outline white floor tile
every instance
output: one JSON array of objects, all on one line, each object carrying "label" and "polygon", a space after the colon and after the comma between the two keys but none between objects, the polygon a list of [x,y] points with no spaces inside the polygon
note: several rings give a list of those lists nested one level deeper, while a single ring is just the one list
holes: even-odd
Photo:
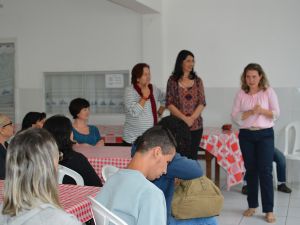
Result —
[{"label": "white floor tile", "polygon": [[300,223],[300,218],[292,217],[287,217],[286,224],[287,225],[299,225]]},{"label": "white floor tile", "polygon": [[[264,212],[262,214],[261,199],[259,194],[259,202],[260,206],[258,207],[256,215],[252,217],[243,217],[242,215],[243,211],[247,209],[247,196],[241,194],[242,185],[237,185],[232,187],[230,191],[226,191],[226,188],[222,189],[222,193],[224,197],[224,207],[220,215],[217,219],[220,225],[269,225],[264,218]],[[300,225],[300,184],[287,185],[292,188],[292,193],[288,194],[276,191],[274,191],[274,211],[276,218],[276,223],[271,225]]]},{"label": "white floor tile", "polygon": [[299,219],[300,217],[300,208],[295,207],[291,207],[288,209],[288,212],[287,216],[290,217],[295,217]]},{"label": "white floor tile", "polygon": [[295,207],[300,208],[300,198],[291,198],[289,206],[291,207]]},{"label": "white floor tile", "polygon": [[[264,216],[264,214],[257,214],[257,215],[250,217],[243,217],[242,221],[241,221],[240,225],[266,225],[270,224],[266,222]],[[271,225],[285,225],[286,219],[286,217],[276,217],[276,222]]]},{"label": "white floor tile", "polygon": [[288,207],[280,206],[275,206],[274,209],[274,213],[276,216],[277,217],[286,217],[288,213]]},{"label": "white floor tile", "polygon": [[219,225],[238,225],[240,222],[242,218],[242,216],[238,217],[239,216],[220,216],[217,218],[218,224]]}]

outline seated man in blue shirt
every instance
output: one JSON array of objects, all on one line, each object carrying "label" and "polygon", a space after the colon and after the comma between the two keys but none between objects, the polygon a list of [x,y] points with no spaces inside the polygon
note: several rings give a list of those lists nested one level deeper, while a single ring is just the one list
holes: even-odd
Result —
[{"label": "seated man in blue shirt", "polygon": [[122,169],[108,179],[104,186],[95,199],[98,201],[111,211],[122,219],[129,225],[166,225],[167,221],[166,214],[167,216],[165,199],[162,191],[149,181],[157,179],[161,176],[166,173],[168,163],[171,162],[175,154],[176,142],[170,131],[159,126],[148,129],[136,142],[136,152],[126,169]]},{"label": "seated man in blue shirt", "polygon": [[[166,174],[157,179],[153,182],[156,186],[162,190],[165,196],[167,208],[167,215],[168,225],[216,225],[217,221],[215,217],[199,218],[180,220],[174,218],[171,213],[171,203],[173,198],[174,192],[174,188],[175,178],[186,180],[194,179],[203,176],[203,172],[201,167],[199,163],[195,160],[188,159],[183,155],[189,155],[189,153],[191,142],[191,138],[188,126],[181,120],[176,117],[172,116],[167,116],[160,121],[158,124],[170,130],[174,136],[176,140],[177,144],[176,150],[177,152],[174,158],[168,166]],[[134,147],[132,149],[134,152]]]}]

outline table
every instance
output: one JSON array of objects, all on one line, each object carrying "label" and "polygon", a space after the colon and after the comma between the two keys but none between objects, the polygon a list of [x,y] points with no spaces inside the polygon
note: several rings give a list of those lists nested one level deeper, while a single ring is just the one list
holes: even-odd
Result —
[{"label": "table", "polygon": [[[243,173],[245,172],[243,160],[241,152],[239,147],[238,136],[238,130],[223,132],[221,128],[205,127],[202,138],[200,144],[200,148],[205,150],[205,155],[199,155],[199,159],[204,159],[206,162],[206,173],[207,177],[211,178],[211,162],[213,158],[216,158],[215,169],[215,182],[219,187],[220,177],[220,166],[226,170],[227,174],[227,188],[228,188],[243,181]],[[99,125],[97,126],[100,130],[101,134],[104,138],[106,142],[106,145],[117,145],[122,143],[122,139],[123,125],[107,125],[105,126]],[[101,177],[101,170],[100,175]]]},{"label": "table", "polygon": [[[62,206],[65,211],[72,214],[78,218],[83,223],[93,218],[91,207],[91,204],[87,197],[88,196],[90,196],[95,197],[98,192],[100,191],[100,187],[87,186],[67,185],[60,184],[59,187],[59,199]],[[0,203],[3,203],[4,181],[0,180]]]},{"label": "table", "polygon": [[99,129],[100,133],[103,138],[106,145],[118,145],[122,144],[123,140],[122,138],[123,132],[123,125],[97,125],[98,129]]},{"label": "table", "polygon": [[131,159],[131,147],[117,146],[103,146],[99,147],[93,146],[84,146],[80,145],[78,146],[74,146],[74,150],[79,152],[86,156],[88,160],[102,181],[103,183],[104,181],[102,177],[102,166],[107,165],[111,165],[115,166],[119,168],[124,168],[127,166]]},{"label": "table", "polygon": [[223,131],[219,128],[204,128],[204,130],[200,144],[200,147],[204,149],[216,158],[218,165],[225,169],[227,176],[227,188],[228,190],[234,185],[241,183],[243,180],[243,176],[245,172],[244,162],[243,159],[242,154],[240,150],[238,138],[238,131]]}]

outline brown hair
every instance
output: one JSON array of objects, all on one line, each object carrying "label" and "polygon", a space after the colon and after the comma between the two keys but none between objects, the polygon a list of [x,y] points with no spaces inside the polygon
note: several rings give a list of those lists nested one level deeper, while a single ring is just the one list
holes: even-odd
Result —
[{"label": "brown hair", "polygon": [[137,79],[139,79],[143,74],[143,70],[145,67],[150,69],[150,66],[148,64],[144,63],[139,63],[135,65],[132,70],[131,75],[132,75],[131,80],[131,84],[137,84]]},{"label": "brown hair", "polygon": [[246,77],[246,73],[251,70],[256,70],[261,78],[261,79],[258,85],[260,89],[265,91],[269,86],[269,84],[268,80],[264,71],[260,65],[256,63],[250,63],[245,67],[243,72],[241,76],[241,89],[245,91],[247,94],[250,90],[248,84],[247,86]]}]

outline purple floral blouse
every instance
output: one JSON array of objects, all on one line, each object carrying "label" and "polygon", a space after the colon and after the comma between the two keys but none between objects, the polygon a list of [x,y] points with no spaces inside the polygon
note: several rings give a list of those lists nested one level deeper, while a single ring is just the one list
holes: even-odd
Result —
[{"label": "purple floral blouse", "polygon": [[[178,109],[185,115],[190,117],[198,106],[199,105],[206,105],[203,82],[202,82],[201,78],[197,77],[193,80],[195,81],[192,87],[186,88],[181,87],[178,82],[173,76],[171,76],[168,81],[167,85],[166,102],[166,106],[173,105]],[[190,130],[197,130],[203,128],[203,120],[201,114],[200,115],[195,121]]]}]

